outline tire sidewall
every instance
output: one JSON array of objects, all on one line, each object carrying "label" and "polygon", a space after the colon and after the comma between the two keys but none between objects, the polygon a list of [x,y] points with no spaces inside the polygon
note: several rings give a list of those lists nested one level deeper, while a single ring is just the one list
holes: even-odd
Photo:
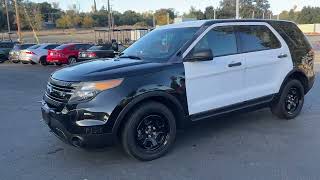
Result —
[{"label": "tire sidewall", "polygon": [[[168,152],[175,140],[176,132],[176,126],[175,119],[171,111],[165,106],[159,103],[148,103],[143,105],[138,108],[133,112],[128,120],[127,125],[124,131],[124,136],[126,145],[128,153],[133,156],[133,157],[143,161],[147,161],[156,159],[162,156]],[[151,153],[149,153],[145,151],[136,144],[135,136],[136,134],[136,128],[143,118],[151,114],[159,114],[164,117],[168,120],[168,124],[170,127],[169,139],[168,139],[166,144],[162,147],[161,148],[156,150]]]}]

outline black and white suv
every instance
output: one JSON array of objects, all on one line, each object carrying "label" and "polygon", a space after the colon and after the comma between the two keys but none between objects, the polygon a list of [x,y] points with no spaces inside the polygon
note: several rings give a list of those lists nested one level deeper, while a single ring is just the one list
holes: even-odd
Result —
[{"label": "black and white suv", "polygon": [[306,38],[294,23],[285,21],[247,20],[204,20],[164,26],[154,30],[125,50],[120,57],[110,60],[100,59],[67,67],[52,74],[47,85],[42,108],[43,119],[57,136],[67,143],[83,148],[100,147],[117,142],[121,143],[126,153],[140,160],[152,160],[165,154],[173,145],[176,135],[176,129],[182,127],[189,122],[216,117],[220,115],[237,111],[250,110],[267,107],[271,107],[272,112],[281,119],[291,119],[296,117],[301,111],[304,101],[304,97],[313,86],[315,75],[313,68],[314,55],[311,47]]}]

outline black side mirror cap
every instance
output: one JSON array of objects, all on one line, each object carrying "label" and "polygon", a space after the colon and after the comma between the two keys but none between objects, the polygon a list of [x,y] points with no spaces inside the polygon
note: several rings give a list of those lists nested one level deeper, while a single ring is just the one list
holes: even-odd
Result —
[{"label": "black side mirror cap", "polygon": [[213,60],[214,56],[213,57],[213,53],[211,49],[201,49],[203,50],[192,51],[185,57],[184,61],[189,62],[205,61],[209,61]]}]

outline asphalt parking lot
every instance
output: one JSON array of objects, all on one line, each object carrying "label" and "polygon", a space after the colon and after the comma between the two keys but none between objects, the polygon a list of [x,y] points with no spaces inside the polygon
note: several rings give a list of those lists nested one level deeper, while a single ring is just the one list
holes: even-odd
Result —
[{"label": "asphalt parking lot", "polygon": [[[320,78],[318,73],[314,87],[307,96],[302,113],[299,117],[291,121],[280,120],[275,117],[266,109],[251,113],[210,120],[196,124],[179,133],[174,149],[165,157],[151,162],[141,162],[128,158],[119,147],[112,147],[99,151],[86,151],[74,148],[61,142],[57,139],[41,121],[40,104],[47,80],[51,72],[57,69],[53,66],[45,67],[28,65],[0,64],[0,71],[0,154],[0,180],[28,179],[68,179],[72,180],[121,179],[163,179],[167,180],[184,179],[261,179],[272,180],[279,179],[283,180],[320,179],[319,165],[320,155]],[[320,72],[320,64],[316,64],[316,71]]]}]

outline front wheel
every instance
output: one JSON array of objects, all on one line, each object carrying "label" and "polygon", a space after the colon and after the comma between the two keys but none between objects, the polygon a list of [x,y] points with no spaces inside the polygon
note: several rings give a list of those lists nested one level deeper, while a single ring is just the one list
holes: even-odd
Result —
[{"label": "front wheel", "polygon": [[148,161],[156,159],[166,154],[173,145],[175,140],[176,132],[176,124],[174,116],[170,110],[164,105],[160,103],[154,102],[149,102],[140,105],[130,114],[125,125],[123,129],[121,138],[123,147],[126,153],[131,156],[137,159],[144,161]]},{"label": "front wheel", "polygon": [[272,113],[278,117],[282,119],[293,119],[299,115],[302,109],[304,102],[304,90],[303,86],[300,81],[299,81],[295,79],[292,79],[287,82],[282,91],[280,95],[274,103],[272,104],[271,109]]}]

